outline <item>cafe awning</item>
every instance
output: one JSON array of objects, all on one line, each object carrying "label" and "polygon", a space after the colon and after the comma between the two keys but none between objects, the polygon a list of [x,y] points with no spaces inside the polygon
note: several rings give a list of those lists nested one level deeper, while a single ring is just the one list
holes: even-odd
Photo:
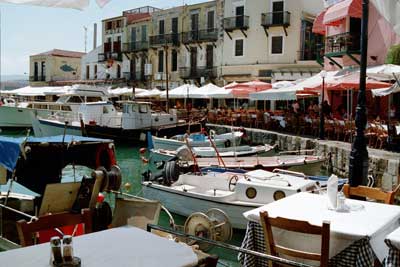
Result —
[{"label": "cafe awning", "polygon": [[376,97],[388,96],[388,95],[396,93],[400,93],[400,87],[398,83],[396,83],[391,86],[392,87],[387,88],[377,89],[371,90],[373,96]]},{"label": "cafe awning", "polygon": [[345,0],[343,1],[338,3],[330,7],[329,7],[324,16],[323,23],[323,24],[332,26],[336,26],[340,24],[342,20],[346,18],[348,16],[355,18],[361,18],[362,16],[362,1],[360,0]]},{"label": "cafe awning", "polygon": [[326,33],[326,27],[323,22],[324,21],[324,17],[326,12],[326,10],[325,10],[320,13],[319,14],[315,19],[313,25],[312,32],[318,34],[325,35]]}]

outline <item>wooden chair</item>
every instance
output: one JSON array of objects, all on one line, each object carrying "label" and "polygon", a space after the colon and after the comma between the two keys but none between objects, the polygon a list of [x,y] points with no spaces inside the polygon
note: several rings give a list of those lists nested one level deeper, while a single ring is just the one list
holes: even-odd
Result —
[{"label": "wooden chair", "polygon": [[397,186],[395,190],[387,192],[381,190],[381,189],[377,188],[364,186],[350,187],[350,185],[346,183],[343,187],[343,193],[344,193],[346,197],[350,198],[352,196],[364,197],[384,202],[386,204],[393,204],[394,202],[395,195],[396,195],[400,188],[400,184]]},{"label": "wooden chair", "polygon": [[85,233],[89,233],[92,232],[92,212],[88,209],[83,209],[81,214],[75,214],[68,212],[54,214],[42,216],[36,221],[28,222],[25,220],[19,220],[17,223],[17,229],[20,242],[23,247],[34,245],[33,238],[33,234],[38,233],[36,232],[47,230],[51,230],[55,228],[66,226],[78,225],[83,223],[85,227]]},{"label": "wooden chair", "polygon": [[[270,252],[271,255],[281,257],[280,255],[287,255],[287,256],[320,262],[320,266],[328,266],[329,256],[330,227],[330,222],[325,222],[324,220],[322,227],[309,224],[308,222],[288,219],[279,217],[275,218],[270,218],[267,212],[260,212],[260,218],[263,228],[266,248],[269,248],[266,252]],[[312,235],[321,235],[321,253],[316,253],[301,251],[281,246],[276,244],[272,232],[272,227],[283,229],[289,231]],[[272,266],[275,267],[280,265],[273,263]]]}]

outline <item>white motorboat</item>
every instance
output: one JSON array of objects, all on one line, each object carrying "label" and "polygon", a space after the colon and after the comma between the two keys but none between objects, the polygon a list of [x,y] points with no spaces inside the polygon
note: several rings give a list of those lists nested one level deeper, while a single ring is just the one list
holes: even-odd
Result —
[{"label": "white motorboat", "polygon": [[50,87],[45,87],[47,91],[35,92],[41,96],[61,95],[56,102],[41,102],[31,101],[27,102],[9,101],[3,105],[0,106],[0,127],[24,128],[28,128],[32,127],[32,115],[36,115],[42,117],[47,117],[57,112],[70,113],[77,112],[82,103],[91,103],[101,101],[107,101],[108,99],[106,89],[81,85],[77,85],[67,88],[62,92],[59,87],[52,88]]},{"label": "white motorboat", "polygon": [[109,102],[86,103],[81,105],[77,113],[65,117],[64,114],[53,118],[39,118],[33,119],[33,126],[36,136],[47,136],[64,133],[64,131],[68,134],[82,135],[83,134],[94,137],[109,138],[119,141],[145,141],[147,131],[153,132],[164,133],[180,131],[187,127],[187,123],[178,121],[176,115],[164,112],[156,112],[152,110],[149,102],[121,101],[123,112],[117,111],[113,104]]},{"label": "white motorboat", "polygon": [[[144,197],[161,201],[168,210],[186,217],[196,211],[208,211],[211,207],[223,210],[229,217],[234,228],[245,229],[247,222],[243,215],[244,212],[296,193],[307,191],[315,191],[318,187],[317,182],[306,178],[289,174],[270,172],[262,170],[251,171],[243,174],[228,172],[223,173],[217,172],[209,172],[202,175],[190,173],[173,177],[176,173],[172,164],[166,164],[163,177],[149,181],[142,181]],[[171,182],[177,178],[176,182]]]},{"label": "white motorboat", "polygon": [[[211,147],[210,140],[202,133],[195,133],[188,135],[176,135],[170,138],[164,138],[152,136],[152,140],[153,148],[157,150],[158,149],[169,150],[173,151],[178,149],[184,145],[186,145],[185,138],[187,138],[189,143],[189,147]],[[213,132],[210,133],[211,139],[216,147],[229,147],[234,145],[239,146],[240,142],[244,132],[236,131],[236,132],[221,134],[213,134]]]},{"label": "white motorboat", "polygon": [[[245,145],[239,146],[217,148],[218,154],[221,157],[241,157],[250,156],[258,154],[262,154],[264,156],[273,156],[276,152],[276,146],[272,146],[265,144],[266,145],[250,146]],[[152,162],[167,161],[177,157],[179,160],[190,161],[194,160],[193,159],[188,147],[184,145],[177,150],[173,151],[161,149],[150,149],[150,157]],[[195,156],[200,158],[205,157],[207,158],[212,157],[217,157],[217,153],[213,147],[192,147],[192,152]]]}]

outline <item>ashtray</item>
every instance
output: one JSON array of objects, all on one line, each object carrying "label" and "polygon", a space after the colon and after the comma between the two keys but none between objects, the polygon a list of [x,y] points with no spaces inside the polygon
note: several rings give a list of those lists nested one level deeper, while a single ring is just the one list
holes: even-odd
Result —
[{"label": "ashtray", "polygon": [[53,261],[53,266],[56,267],[80,267],[81,265],[81,259],[78,257],[73,257],[73,260],[71,261],[59,263],[57,263]]}]

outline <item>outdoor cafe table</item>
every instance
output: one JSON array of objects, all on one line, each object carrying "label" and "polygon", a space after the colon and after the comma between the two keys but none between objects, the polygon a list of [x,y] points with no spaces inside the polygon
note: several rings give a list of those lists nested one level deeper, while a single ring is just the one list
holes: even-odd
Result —
[{"label": "outdoor cafe table", "polygon": [[400,266],[400,228],[398,228],[387,236],[385,240],[385,242],[389,248],[389,251],[388,256],[385,261],[385,266],[388,267],[393,267]]},{"label": "outdoor cafe table", "polygon": [[[384,242],[385,237],[400,225],[400,207],[393,205],[388,205],[379,203],[346,199],[346,204],[352,208],[349,212],[339,212],[328,209],[326,195],[306,193],[298,193],[244,213],[245,217],[249,220],[242,246],[244,248],[261,252],[265,252],[264,234],[259,219],[260,211],[268,211],[270,217],[282,217],[297,220],[306,221],[314,225],[322,225],[322,221],[330,221],[330,266],[372,266],[376,257],[381,263],[387,255],[388,249]],[[278,244],[305,251],[320,252],[320,237],[274,229],[273,234]],[[244,266],[267,266],[267,262],[249,255],[240,254],[239,259]]]},{"label": "outdoor cafe table", "polygon": [[[132,227],[120,227],[80,236],[73,239],[74,255],[80,258],[83,266],[88,267],[92,267],[113,266],[117,267],[146,266],[169,266],[173,267],[182,266],[195,266],[197,263],[197,258],[191,247],[184,244],[169,240],[155,235],[138,228]],[[27,267],[33,266],[38,267],[42,267],[49,266],[50,252],[50,246],[48,242],[43,244],[21,248],[4,252],[0,252],[0,266]]]}]

